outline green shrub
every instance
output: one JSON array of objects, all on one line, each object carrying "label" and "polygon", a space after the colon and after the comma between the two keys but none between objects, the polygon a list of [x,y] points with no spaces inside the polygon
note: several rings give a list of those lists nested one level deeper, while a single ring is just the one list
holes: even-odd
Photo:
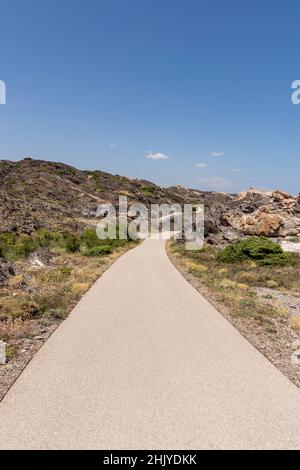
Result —
[{"label": "green shrub", "polygon": [[282,252],[283,253],[273,254],[269,254],[267,255],[263,258],[258,261],[258,263],[262,266],[275,266],[273,265],[283,266],[292,265],[293,263],[293,259],[291,254],[290,253]]},{"label": "green shrub", "polygon": [[141,187],[140,191],[143,193],[150,194],[152,195],[156,190],[156,187],[153,185],[146,185],[142,187]]},{"label": "green shrub", "polygon": [[18,349],[16,346],[12,345],[8,345],[6,348],[6,355],[7,359],[12,359],[17,355]]},{"label": "green shrub", "polygon": [[9,232],[3,232],[1,233],[0,234],[0,243],[1,245],[14,246],[16,241],[16,236],[13,234]]},{"label": "green shrub", "polygon": [[22,236],[15,246],[15,250],[14,250],[17,257],[26,257],[33,251],[38,247],[37,243],[32,237],[28,236]]},{"label": "green shrub", "polygon": [[5,259],[8,260],[13,257],[15,249],[16,237],[15,235],[9,232],[4,232],[0,233],[0,257]]},{"label": "green shrub", "polygon": [[67,315],[67,311],[61,308],[53,309],[47,308],[49,309],[46,309],[43,315],[45,319],[64,319]]},{"label": "green shrub", "polygon": [[38,294],[34,296],[34,300],[39,307],[41,313],[43,314],[49,309],[65,309],[66,305],[68,301],[66,294],[66,288],[61,288],[63,289],[57,289],[50,293],[46,294]]},{"label": "green shrub", "polygon": [[284,253],[280,245],[267,238],[254,236],[252,237],[234,242],[218,253],[216,260],[227,263],[232,263],[246,261],[247,259],[256,261],[260,265],[268,266],[277,265],[289,265],[293,263],[293,259],[290,253]]},{"label": "green shrub", "polygon": [[104,240],[100,240],[97,235],[96,230],[97,229],[91,228],[87,228],[82,235],[81,240],[86,246],[89,249],[99,245]]},{"label": "green shrub", "polygon": [[47,272],[43,273],[43,274],[40,279],[42,283],[48,283],[59,282],[57,283],[63,282],[70,277],[71,274],[73,269],[67,266],[63,266],[55,269],[50,270]]},{"label": "green shrub", "polygon": [[120,227],[117,223],[116,228],[116,239],[108,239],[110,238],[102,239],[98,238],[95,228],[90,228],[86,229],[82,235],[81,239],[81,243],[86,246],[88,250],[95,247],[110,246],[111,248],[115,248],[120,247],[125,245],[132,240],[127,231],[127,238],[123,239],[119,238],[120,231]]},{"label": "green shrub", "polygon": [[70,276],[72,272],[72,268],[68,266],[62,266],[64,267],[57,268],[56,271],[60,273],[61,276],[65,277],[65,278]]},{"label": "green shrub", "polygon": [[42,228],[37,230],[36,235],[37,242],[40,247],[48,247],[53,243],[57,243],[61,240],[61,236],[58,232],[54,231],[47,230],[47,229]]},{"label": "green shrub", "polygon": [[11,320],[23,319],[21,320],[29,319],[38,315],[42,312],[39,306],[33,299],[21,297],[7,297],[1,298],[0,305],[0,317],[2,320],[13,319]]},{"label": "green shrub", "polygon": [[68,253],[74,253],[79,251],[80,247],[80,241],[76,235],[67,233],[69,234],[64,234],[64,242],[65,248]]},{"label": "green shrub", "polygon": [[91,248],[89,248],[85,253],[86,256],[102,256],[108,254],[112,253],[110,252],[112,251],[110,246],[108,245],[101,245]]}]

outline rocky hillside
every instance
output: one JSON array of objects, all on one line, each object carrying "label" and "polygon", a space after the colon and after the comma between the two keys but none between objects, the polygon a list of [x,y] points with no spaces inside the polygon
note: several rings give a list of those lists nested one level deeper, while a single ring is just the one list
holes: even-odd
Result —
[{"label": "rocky hillside", "polygon": [[4,160],[0,161],[0,215],[1,231],[12,231],[20,233],[30,233],[40,227],[79,230],[93,221],[95,217],[98,204],[109,202],[117,204],[119,195],[127,195],[129,204],[139,202],[148,205],[152,203],[195,203],[210,199],[211,195],[200,191],[186,189],[180,186],[164,189],[148,181],[133,179],[124,176],[114,175],[100,171],[82,171],[61,163],[55,163],[27,158],[17,162],[8,161]]},{"label": "rocky hillside", "polygon": [[188,189],[179,186],[166,188],[162,188],[148,181],[130,178],[98,171],[82,171],[64,164],[26,158],[17,162],[2,160],[0,164],[0,217],[1,231],[10,231],[29,234],[39,228],[81,231],[85,226],[95,223],[96,205],[107,202],[117,203],[119,195],[127,195],[129,203],[140,202],[148,205],[152,203],[204,203],[206,212],[205,234],[209,243],[223,243],[243,236],[256,234],[271,237],[299,236],[300,232],[300,198],[288,194],[282,191],[264,192],[254,189],[234,195]]},{"label": "rocky hillside", "polygon": [[206,229],[207,235],[211,243],[218,243],[224,241],[232,241],[247,235],[256,235],[277,238],[294,237],[298,237],[300,233],[300,198],[279,190],[271,192],[252,189],[235,195],[232,195],[225,199],[214,202],[207,208],[208,222]]}]

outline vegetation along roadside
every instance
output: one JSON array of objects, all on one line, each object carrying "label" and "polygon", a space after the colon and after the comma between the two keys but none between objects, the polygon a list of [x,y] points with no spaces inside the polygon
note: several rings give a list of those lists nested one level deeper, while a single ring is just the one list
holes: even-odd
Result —
[{"label": "vegetation along roadside", "polygon": [[84,294],[97,279],[118,257],[137,243],[129,238],[122,240],[98,240],[95,228],[88,228],[81,233],[60,232],[43,229],[38,230],[28,235],[19,235],[9,232],[0,232],[0,339],[6,343],[6,364],[0,366],[0,400],[35,353],[68,314]]},{"label": "vegetation along roadside", "polygon": [[167,251],[171,260],[189,282],[205,296],[244,336],[300,388],[300,367],[292,361],[294,352],[300,348],[300,253],[285,253],[278,244],[267,238],[254,236],[231,243],[222,249],[208,244],[198,251],[187,251],[184,244],[173,241],[167,243]]}]

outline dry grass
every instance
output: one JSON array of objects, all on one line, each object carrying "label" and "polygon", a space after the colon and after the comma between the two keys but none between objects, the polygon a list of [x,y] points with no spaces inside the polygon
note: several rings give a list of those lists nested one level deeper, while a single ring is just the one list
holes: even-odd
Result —
[{"label": "dry grass", "polygon": [[297,316],[292,317],[290,321],[291,325],[295,330],[296,331],[300,333],[300,315],[295,315]]},{"label": "dry grass", "polygon": [[218,251],[217,247],[206,245],[202,250],[196,251],[186,251],[182,245],[172,244],[172,251],[176,256],[181,258],[188,262],[205,265],[213,275],[224,275],[229,278],[238,282],[241,280],[250,286],[273,287],[291,290],[300,292],[300,254],[294,254],[296,263],[292,266],[280,266],[266,267],[257,265],[254,261],[239,263],[222,263],[216,260],[216,256]]},{"label": "dry grass", "polygon": [[60,253],[56,254],[51,263],[43,268],[32,267],[27,260],[17,261],[16,266],[18,274],[10,279],[8,286],[0,288],[0,338],[7,342],[8,346],[17,346],[16,341],[22,338],[27,338],[31,336],[40,324],[47,325],[57,322],[66,317],[69,312],[95,281],[114,260],[134,244],[129,244],[124,247],[116,249],[112,254],[101,257],[86,257],[80,254],[74,254]]},{"label": "dry grass", "polygon": [[57,251],[50,264],[42,268],[33,267],[24,259],[14,263],[18,274],[10,279],[9,285],[0,287],[0,338],[6,342],[7,364],[0,367],[0,401],[31,358],[37,351],[95,281],[120,255],[135,245],[135,243],[129,243],[124,246],[117,248],[109,255],[98,257],[87,257],[80,254],[68,254],[64,252]]},{"label": "dry grass", "polygon": [[[186,251],[183,245],[173,243],[168,247],[174,257],[194,276],[200,280],[202,285],[209,289],[214,295],[217,301],[226,306],[233,317],[253,318],[260,322],[264,322],[268,323],[270,318],[274,318],[283,319],[287,317],[287,310],[280,305],[272,301],[262,303],[253,289],[258,286],[262,287],[275,288],[284,291],[291,288],[294,292],[300,291],[300,256],[296,257],[294,266],[267,267],[259,266],[254,262],[232,263],[222,263],[216,259],[217,251],[216,247],[206,245],[202,250],[196,251]],[[295,319],[291,326],[297,329],[297,322]]]}]

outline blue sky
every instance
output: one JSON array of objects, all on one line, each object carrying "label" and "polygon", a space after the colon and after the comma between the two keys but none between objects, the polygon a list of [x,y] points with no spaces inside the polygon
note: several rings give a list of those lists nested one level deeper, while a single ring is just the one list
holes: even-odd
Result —
[{"label": "blue sky", "polygon": [[0,79],[7,83],[7,105],[0,105],[0,158],[15,160],[28,156],[42,159],[66,162],[82,169],[99,169],[114,173],[145,178],[163,185],[180,184],[194,188],[236,191],[252,186],[263,188],[282,188],[294,193],[300,192],[300,107],[291,103],[291,83],[300,78],[299,29],[300,5],[298,0],[177,0],[9,0],[0,2]]}]

